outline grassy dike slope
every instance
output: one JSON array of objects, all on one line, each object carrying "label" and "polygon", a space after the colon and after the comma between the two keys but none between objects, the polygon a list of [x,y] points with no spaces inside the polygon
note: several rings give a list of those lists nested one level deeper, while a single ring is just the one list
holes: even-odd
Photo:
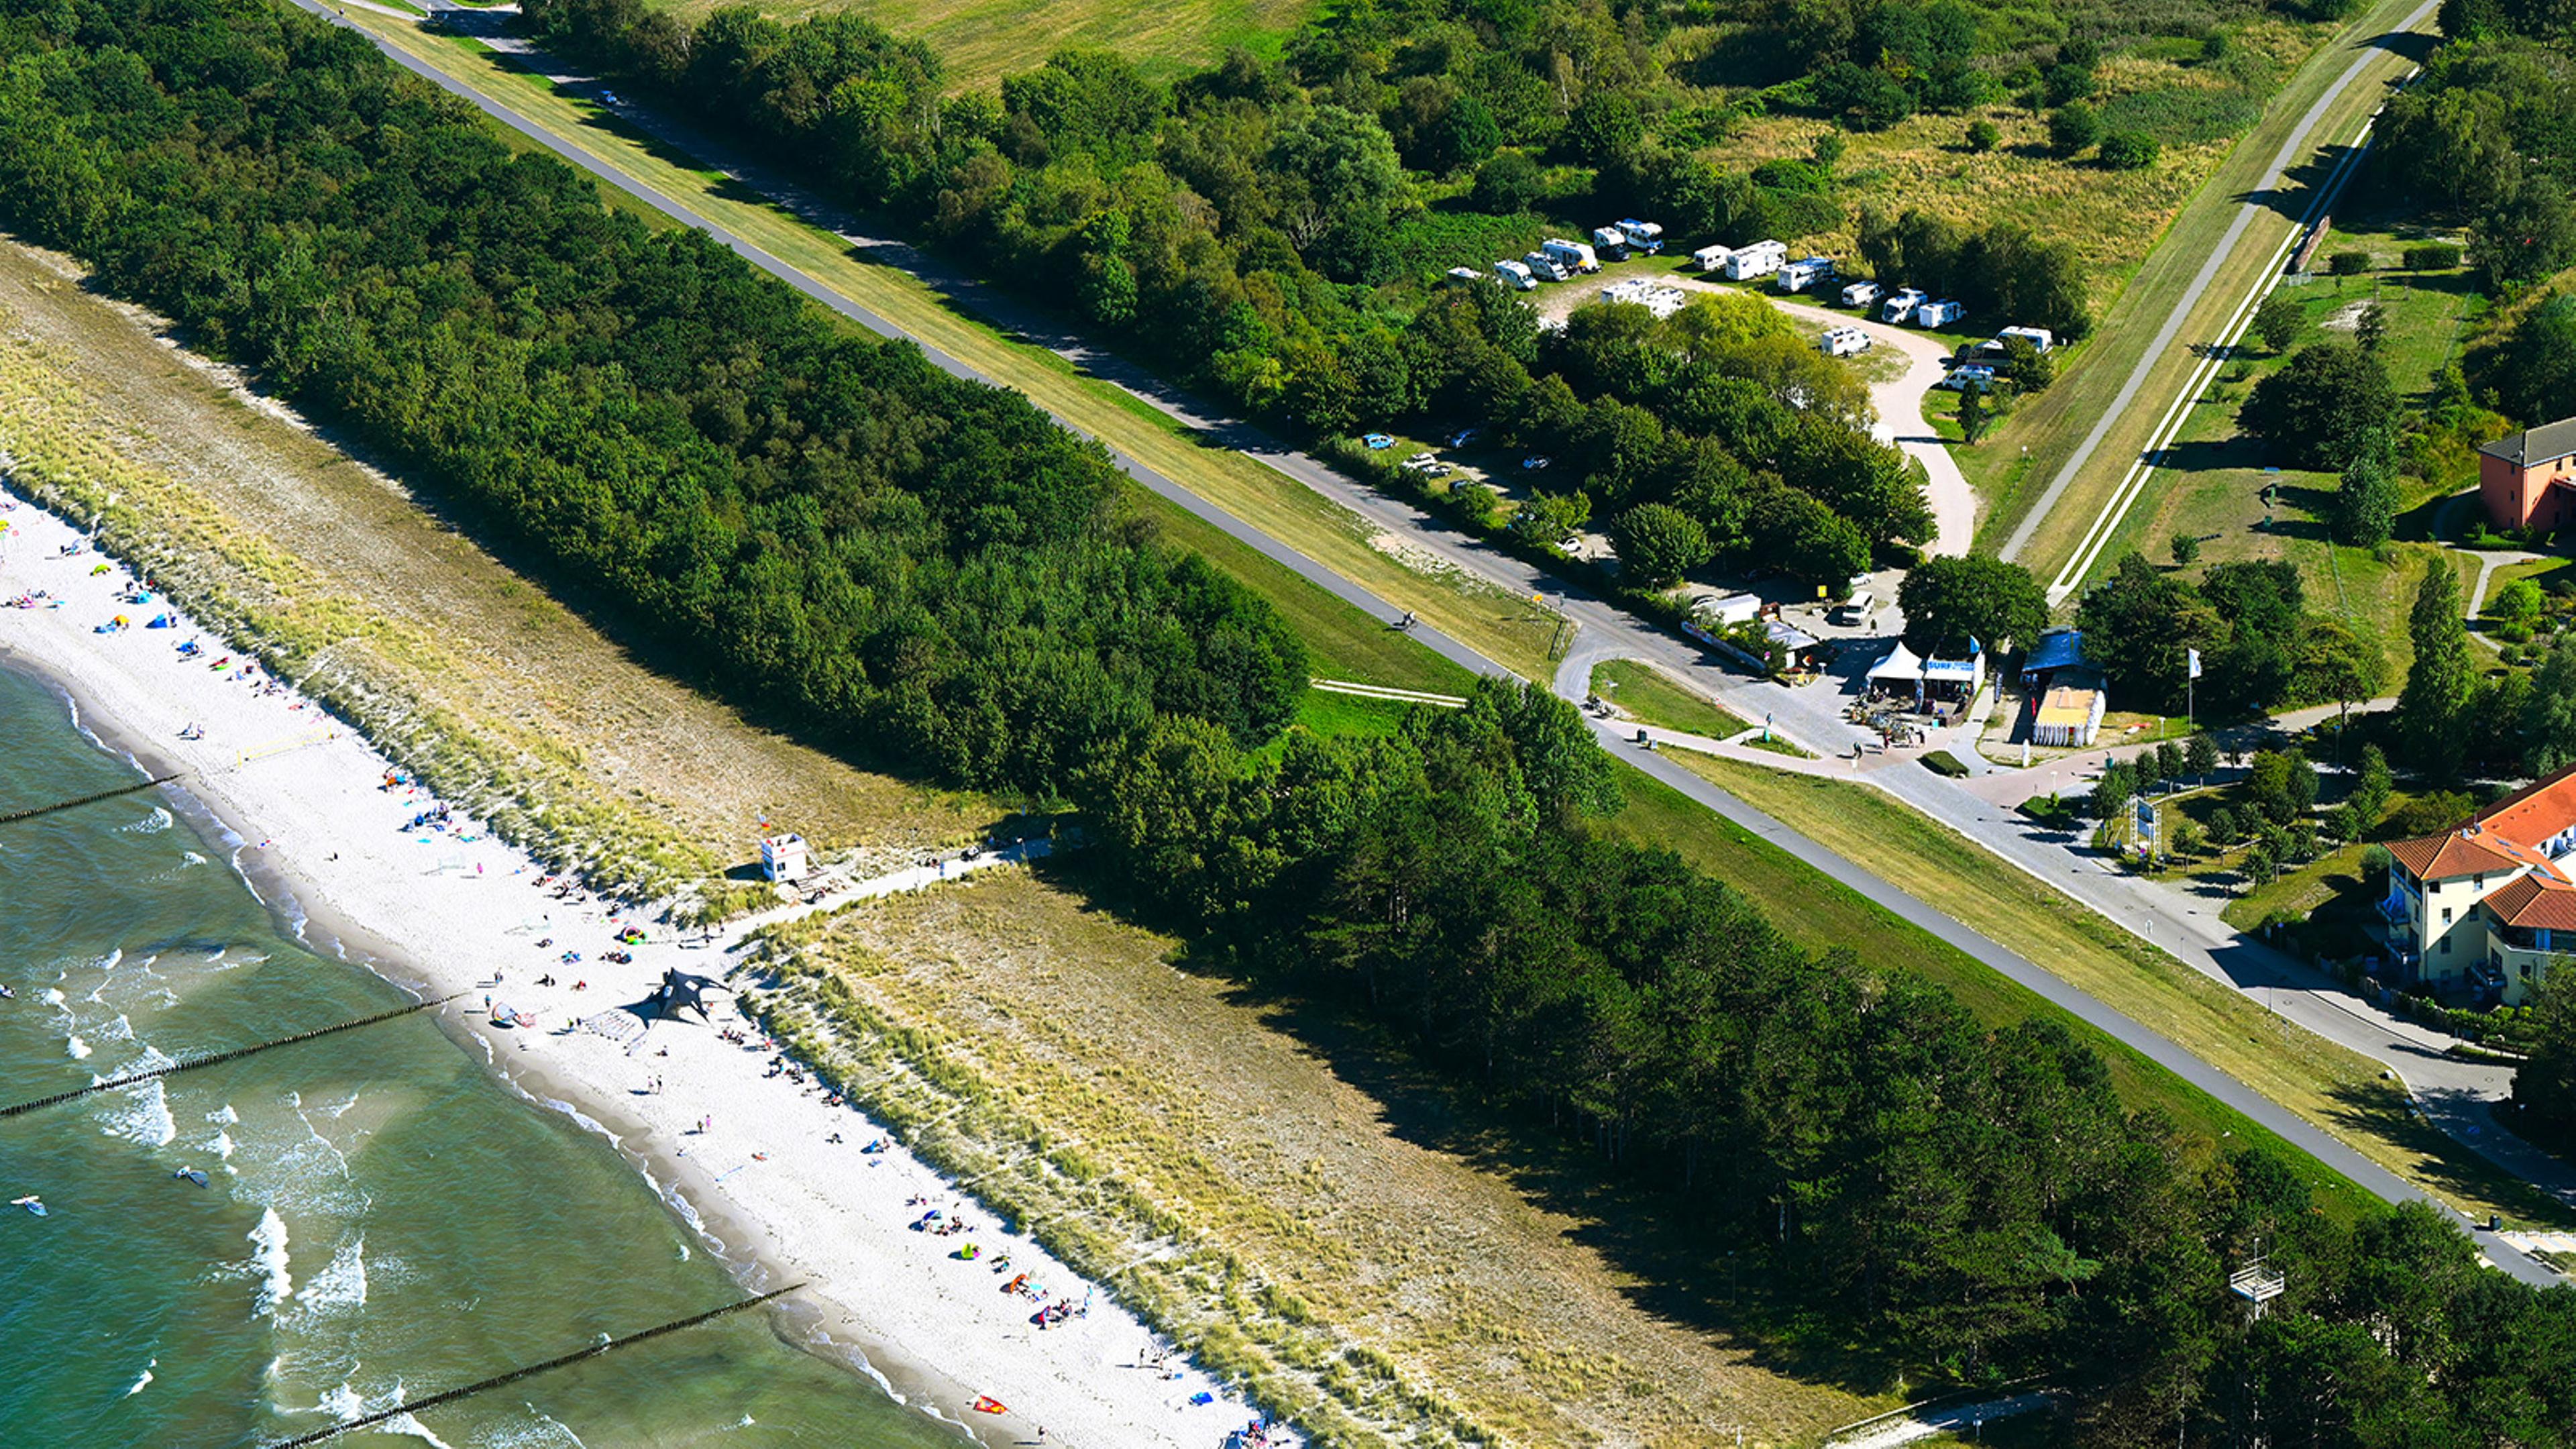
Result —
[{"label": "grassy dike slope", "polygon": [[[2305,1118],[2392,1172],[2465,1211],[2556,1225],[2569,1221],[2559,1204],[2416,1116],[2400,1084],[2381,1078],[2379,1064],[2286,1022],[2247,997],[2210,980],[1965,838],[1863,785],[1794,774],[1676,750],[1669,757],[1847,858],[1892,879],[1939,879],[1941,908],[1969,927],[2015,948],[2047,969]],[[1962,983],[1936,958],[1924,969],[1976,1004],[1975,977]]]},{"label": "grassy dike slope", "polygon": [[[560,150],[582,156],[616,178],[657,191],[773,255],[926,344],[1023,394],[1072,428],[1106,443],[1353,581],[1527,678],[1547,678],[1554,621],[1521,598],[1484,582],[1410,566],[1383,534],[1300,483],[1176,421],[1116,385],[1086,375],[1048,349],[1008,338],[908,271],[870,261],[840,236],[800,218],[694,158],[654,141],[601,108],[582,88],[562,87],[469,39],[425,32],[408,21],[352,9],[345,20],[385,48],[423,64],[507,111]],[[1362,682],[1413,686],[1410,680],[1345,673]]]},{"label": "grassy dike slope", "polygon": [[[84,290],[70,262],[0,240],[0,438],[21,490],[105,523],[104,539],[207,620],[325,698],[436,785],[516,823],[518,835],[559,859],[601,854],[656,886],[697,880],[733,865],[761,813],[797,822],[822,843],[900,854],[971,835],[997,814],[993,802],[860,770],[670,680],[377,474],[158,337],[157,320]],[[1131,1022],[1120,1048],[1159,1057],[1157,1032],[1208,1056],[1190,1077],[1136,1077],[1158,1090],[1109,1118],[1079,1094],[1005,1095],[1049,1141],[1088,1140],[1090,1189],[1111,1203],[1144,1202],[1181,1179],[1158,1121],[1181,1109],[1160,1089],[1192,1084],[1199,1119],[1230,1141],[1348,1140],[1346,1165],[1408,1160],[1402,1212],[1299,1228],[1241,1184],[1191,1223],[1208,1236],[1123,1287],[1213,1362],[1238,1362],[1267,1322],[1292,1312],[1318,1403],[1348,1401],[1336,1422],[1398,1433],[1487,1413],[1489,1386],[1519,1406],[1494,1422],[1532,1425],[1539,1442],[1586,1442],[1545,1406],[1559,1395],[1592,1404],[1594,1430],[1619,1424],[1634,1396],[1678,1424],[1728,1405],[1770,1439],[1795,1438],[1882,1407],[1878,1398],[1786,1372],[1703,1326],[1675,1325],[1640,1298],[1641,1276],[1572,1240],[1578,1221],[1532,1205],[1507,1159],[1425,1150],[1356,1090],[1323,1074],[1307,1038],[1210,988],[1196,1017],[1168,1001],[1167,941],[1119,924],[1070,891],[1019,876],[988,894],[1010,908],[940,926],[933,899],[886,908],[930,911],[910,948],[938,959],[977,959],[992,932],[1098,995],[1058,1011],[1042,991],[1027,1003],[1028,1029],[1056,1036],[1097,1018]],[[1511,1375],[1445,1356],[1428,1382],[1398,1369],[1392,1355],[1459,1301],[1419,1287],[1453,1277],[1487,1281],[1475,1312],[1424,1340],[1449,1346],[1513,1343]],[[1319,1290],[1313,1303],[1248,1291],[1230,1269],[1240,1237],[1250,1250],[1289,1240],[1362,1288]],[[1326,663],[1338,633],[1404,652],[1397,673],[1462,688],[1456,669],[1321,593],[1291,610]],[[958,1082],[940,1044],[960,1018],[935,1012],[875,1040],[895,1071]],[[1582,1305],[1541,1332],[1512,1324],[1521,1261],[1552,1262],[1543,1293]],[[1281,1074],[1258,1101],[1224,1090],[1209,1060],[1274,1063]],[[1036,1224],[1072,1251],[1111,1240],[1112,1218]],[[1246,567],[1253,587],[1306,586],[1238,547],[1218,563]],[[914,1120],[882,1089],[871,1099],[897,1124]],[[1387,725],[1321,710],[1324,728]],[[997,1177],[971,1186],[1008,1202],[1012,1183]],[[1109,1276],[1126,1260],[1083,1257]],[[1148,1214],[1148,1233],[1179,1221]],[[1453,1224],[1442,1236],[1406,1224]]]},{"label": "grassy dike slope", "polygon": [[[1978,543],[1992,551],[2014,533],[2097,420],[2110,412],[2118,393],[2301,121],[2367,48],[2424,8],[2423,0],[2380,0],[2359,14],[2333,41],[2317,48],[2270,100],[2266,114],[2179,212],[2099,324],[2079,363],[2045,393],[2021,405],[1974,449],[1960,449],[1960,461],[1986,508]],[[2340,152],[2412,62],[2381,51],[2327,110],[2309,136],[2310,154],[2293,159],[2271,213],[2248,226],[2142,387],[2018,555],[2045,582],[2066,562],[2198,362],[2195,345],[2214,343]]]}]

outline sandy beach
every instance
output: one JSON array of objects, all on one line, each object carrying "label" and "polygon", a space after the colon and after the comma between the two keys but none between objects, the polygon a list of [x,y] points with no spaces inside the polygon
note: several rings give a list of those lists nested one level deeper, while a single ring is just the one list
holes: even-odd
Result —
[{"label": "sandy beach", "polygon": [[[658,1022],[642,1033],[620,1008],[646,1000],[669,968],[721,979],[744,932],[785,910],[684,942],[651,905],[631,912],[546,878],[542,866],[459,810],[425,824],[442,807],[346,724],[328,716],[158,596],[136,603],[137,578],[38,505],[10,495],[0,521],[0,605],[42,592],[30,607],[0,607],[0,658],[65,687],[92,733],[156,773],[185,772],[177,786],[235,837],[235,864],[307,939],[422,994],[470,993],[444,1013],[521,1092],[603,1134],[756,1290],[801,1281],[781,1324],[802,1343],[866,1367],[906,1402],[997,1445],[1044,1441],[1087,1449],[1166,1445],[1213,1449],[1255,1415],[1180,1357],[1149,1367],[1159,1345],[1145,1325],[914,1159],[880,1130],[767,1048],[724,991],[708,992],[712,1021]],[[987,855],[853,882],[845,897],[928,887],[972,869],[1011,869],[1014,859]],[[914,1228],[932,1210],[970,1229],[947,1235]],[[1032,1321],[1045,1304],[1083,1307],[1048,1327]],[[496,1025],[485,998],[534,1025]],[[979,1396],[1009,1406],[1001,1416],[972,1411]],[[632,925],[646,938],[621,947],[617,933]]]}]

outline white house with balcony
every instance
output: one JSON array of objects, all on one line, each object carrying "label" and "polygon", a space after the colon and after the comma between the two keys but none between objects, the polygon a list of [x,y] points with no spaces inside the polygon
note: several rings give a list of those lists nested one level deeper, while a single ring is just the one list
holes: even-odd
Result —
[{"label": "white house with balcony", "polygon": [[2446,994],[2482,994],[2518,1006],[2561,955],[2576,955],[2576,877],[2566,859],[2576,852],[2576,766],[2571,766],[2491,805],[2454,831],[2390,843],[2389,888],[2379,905],[2402,983]]}]

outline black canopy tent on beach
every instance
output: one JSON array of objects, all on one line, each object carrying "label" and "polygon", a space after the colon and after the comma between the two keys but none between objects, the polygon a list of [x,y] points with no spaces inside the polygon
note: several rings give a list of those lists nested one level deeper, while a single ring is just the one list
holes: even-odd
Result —
[{"label": "black canopy tent on beach", "polygon": [[669,968],[664,972],[660,983],[649,996],[625,1009],[648,1023],[657,1018],[677,1020],[677,1012],[694,1009],[703,1023],[712,1023],[704,997],[707,991],[713,989],[732,990],[713,978]]}]

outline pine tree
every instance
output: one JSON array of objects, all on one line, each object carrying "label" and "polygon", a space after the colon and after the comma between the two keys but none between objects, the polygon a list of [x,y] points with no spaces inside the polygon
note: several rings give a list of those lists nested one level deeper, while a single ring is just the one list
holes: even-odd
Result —
[{"label": "pine tree", "polygon": [[2444,776],[2455,774],[2464,755],[2468,704],[2475,682],[2457,575],[2447,557],[2429,560],[2408,621],[2415,656],[2397,706],[2399,732],[2406,753],[2418,766]]}]

